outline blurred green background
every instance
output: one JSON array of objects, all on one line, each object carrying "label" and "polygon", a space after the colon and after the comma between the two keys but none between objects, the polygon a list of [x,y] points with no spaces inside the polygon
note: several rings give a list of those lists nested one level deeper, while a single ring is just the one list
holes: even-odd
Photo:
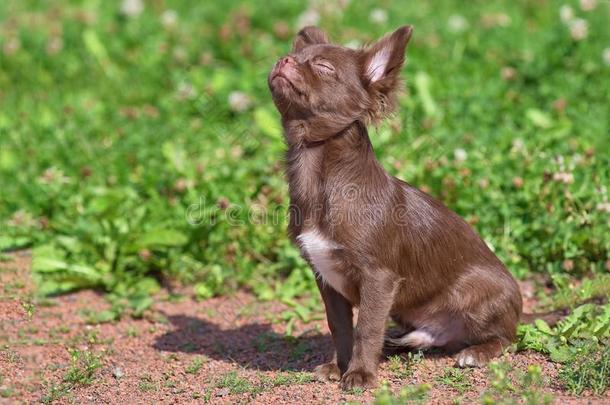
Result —
[{"label": "blurred green background", "polygon": [[298,316],[307,319],[309,306],[294,304],[297,297],[316,299],[314,277],[286,238],[287,191],[282,171],[284,145],[276,112],[267,89],[266,76],[275,60],[289,51],[293,34],[304,24],[320,24],[339,45],[360,46],[405,23],[415,25],[403,75],[407,85],[397,114],[369,132],[380,161],[391,173],[433,194],[472,223],[514,274],[522,279],[533,275],[560,289],[584,277],[598,277],[610,271],[609,135],[610,77],[609,2],[588,1],[344,1],[104,1],[100,0],[60,1],[4,0],[0,4],[0,251],[28,247],[33,249],[33,274],[42,295],[89,287],[102,288],[117,305],[116,317],[126,308],[139,315],[153,302],[149,295],[170,279],[192,284],[197,297],[204,298],[246,287],[262,299],[278,299],[294,305]]}]

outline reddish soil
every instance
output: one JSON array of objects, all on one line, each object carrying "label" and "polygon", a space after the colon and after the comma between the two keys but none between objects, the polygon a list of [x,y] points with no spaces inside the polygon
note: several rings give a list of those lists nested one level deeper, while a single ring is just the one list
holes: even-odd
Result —
[{"label": "reddish soil", "polygon": [[[346,393],[341,391],[336,383],[322,383],[311,380],[311,372],[316,365],[330,358],[332,343],[324,321],[296,324],[292,339],[285,338],[285,326],[281,314],[288,308],[277,302],[260,302],[247,292],[237,292],[232,296],[195,301],[185,289],[181,300],[171,299],[167,291],[158,295],[152,310],[142,319],[127,319],[93,326],[86,324],[82,310],[103,310],[109,306],[103,296],[93,291],[84,291],[43,300],[33,298],[33,284],[29,277],[30,258],[28,252],[18,252],[0,264],[0,403],[36,403],[53,393],[52,386],[64,389],[54,397],[58,403],[127,403],[131,404],[170,403],[241,403],[280,404],[371,402],[374,396],[372,391]],[[489,386],[488,370],[482,369],[465,371],[469,386],[463,394],[438,380],[453,363],[451,358],[442,354],[425,354],[424,360],[409,367],[413,372],[400,373],[387,360],[381,364],[379,378],[388,382],[395,393],[406,385],[425,383],[431,384],[427,403],[450,403],[459,398],[463,402],[480,402],[481,395]],[[610,403],[610,397],[573,397],[563,391],[556,377],[559,368],[538,353],[505,354],[505,360],[519,370],[526,370],[528,365],[535,364],[542,366],[544,381],[543,391],[552,394],[556,403]],[[94,370],[91,384],[62,384],[71,365],[70,348],[100,354],[101,367]],[[525,294],[527,308],[535,303]]]}]

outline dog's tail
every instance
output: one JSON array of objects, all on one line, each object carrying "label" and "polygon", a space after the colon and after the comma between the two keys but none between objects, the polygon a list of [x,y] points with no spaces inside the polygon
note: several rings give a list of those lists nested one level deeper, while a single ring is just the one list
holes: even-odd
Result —
[{"label": "dog's tail", "polygon": [[[573,308],[567,307],[548,312],[538,313],[523,313],[520,319],[520,323],[525,324],[533,324],[537,320],[543,320],[550,326],[554,326],[561,320],[567,316],[572,312]],[[574,308],[586,304],[592,303],[598,305],[602,305],[606,303],[609,297],[601,296],[596,296],[588,299],[575,305]]]}]

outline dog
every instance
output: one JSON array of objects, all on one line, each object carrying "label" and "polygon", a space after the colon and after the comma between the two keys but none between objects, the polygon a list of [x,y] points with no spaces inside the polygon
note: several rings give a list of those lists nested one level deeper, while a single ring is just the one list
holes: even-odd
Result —
[{"label": "dog", "polygon": [[[280,113],[287,148],[286,170],[290,199],[289,235],[315,273],[336,351],[331,362],[316,367],[315,375],[322,380],[339,380],[344,389],[375,386],[378,365],[384,344],[420,349],[438,347],[455,354],[458,367],[480,367],[499,354],[516,338],[516,328],[522,314],[522,299],[516,281],[477,233],[460,217],[431,196],[387,173],[376,159],[365,125],[378,122],[395,109],[407,44],[412,36],[412,26],[404,26],[363,49],[351,49],[330,43],[326,34],[319,28],[307,27],[298,32],[290,53],[275,64],[267,80],[275,105]],[[385,325],[390,317],[405,331],[398,338],[385,338]],[[357,324],[353,325],[353,308],[358,308]]]}]

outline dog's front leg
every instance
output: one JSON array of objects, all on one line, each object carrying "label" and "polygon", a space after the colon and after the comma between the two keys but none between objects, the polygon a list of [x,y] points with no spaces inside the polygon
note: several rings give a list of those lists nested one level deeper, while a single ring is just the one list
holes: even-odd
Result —
[{"label": "dog's front leg", "polygon": [[386,321],[392,306],[397,284],[396,277],[388,271],[380,269],[363,273],[359,290],[360,300],[357,325],[355,329],[354,346],[351,360],[347,372],[342,376],[341,383],[343,389],[350,389],[354,387],[360,387],[371,388],[376,386],[377,369],[383,345]]},{"label": "dog's front leg", "polygon": [[316,376],[319,380],[339,380],[346,371],[352,355],[353,339],[353,319],[352,304],[343,296],[321,280],[317,278],[317,282],[325,307],[328,325],[332,336],[335,348],[335,353],[332,361],[321,365],[317,366],[314,372]]}]

